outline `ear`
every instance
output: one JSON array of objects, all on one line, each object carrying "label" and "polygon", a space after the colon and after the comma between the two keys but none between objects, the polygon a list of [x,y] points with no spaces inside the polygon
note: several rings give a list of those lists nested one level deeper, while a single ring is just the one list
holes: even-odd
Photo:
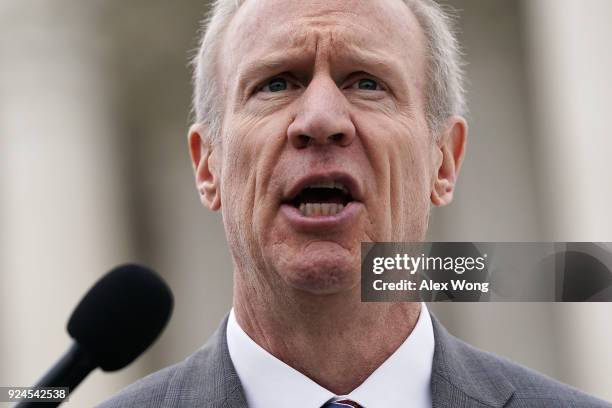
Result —
[{"label": "ear", "polygon": [[436,149],[436,155],[438,158],[435,169],[437,173],[434,180],[431,195],[431,202],[436,206],[444,206],[448,204],[452,201],[455,187],[464,156],[467,136],[467,124],[464,118],[458,116],[454,116],[449,120],[448,125],[440,136]]},{"label": "ear", "polygon": [[188,142],[191,160],[193,166],[197,190],[202,204],[212,211],[218,211],[221,207],[220,190],[218,164],[216,159],[217,155],[210,140],[207,128],[200,124],[196,124],[190,127],[188,138]]}]

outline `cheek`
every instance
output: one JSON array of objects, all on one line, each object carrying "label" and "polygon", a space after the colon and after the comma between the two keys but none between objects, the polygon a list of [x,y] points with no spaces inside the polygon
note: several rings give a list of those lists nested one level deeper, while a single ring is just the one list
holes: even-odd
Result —
[{"label": "cheek", "polygon": [[249,198],[253,193],[251,190],[253,176],[252,171],[256,166],[257,148],[252,144],[246,143],[246,138],[240,137],[238,133],[234,132],[231,137],[224,140],[224,155],[222,179],[221,189],[222,195],[222,209],[233,212],[240,210],[239,206],[250,201]]},{"label": "cheek", "polygon": [[262,218],[267,217],[271,209],[270,203],[274,198],[273,193],[274,189],[271,183],[274,179],[272,175],[274,168],[284,144],[284,134],[282,126],[282,120],[261,120],[251,117],[245,118],[232,118],[233,123],[238,124],[226,133],[230,135],[225,139],[222,193],[222,207],[226,209],[231,218],[242,224],[242,229],[250,230],[247,226],[258,227]]},{"label": "cheek", "polygon": [[430,194],[431,152],[430,144],[428,140],[429,136],[424,136],[411,134],[406,137],[407,141],[394,151],[395,157],[394,162],[398,165],[393,174],[397,177],[396,183],[405,191],[410,191],[423,194]]},{"label": "cheek", "polygon": [[393,206],[396,210],[395,218],[399,227],[397,231],[399,241],[419,241],[425,238],[428,223],[431,188],[430,176],[431,172],[431,158],[429,134],[424,131],[409,134],[406,143],[402,144],[402,148],[395,150],[397,157],[395,161],[396,165],[391,182],[395,202]]},{"label": "cheek", "polygon": [[[247,143],[243,143],[242,139],[238,137],[228,137],[223,139],[223,162],[221,180],[221,210],[229,246],[235,261],[239,264],[241,257],[236,255],[252,252],[251,238],[249,239],[250,231],[244,228],[244,225],[250,225],[249,221],[252,217],[252,205],[253,187],[252,176],[249,172],[250,164],[256,156],[256,150]],[[237,265],[243,268],[244,265]]]},{"label": "cheek", "polygon": [[373,211],[379,213],[375,221],[381,228],[386,239],[399,241],[420,239],[427,224],[429,210],[431,153],[430,137],[424,125],[417,121],[400,115],[373,115],[363,116],[359,127],[368,157],[373,169],[378,199]]}]

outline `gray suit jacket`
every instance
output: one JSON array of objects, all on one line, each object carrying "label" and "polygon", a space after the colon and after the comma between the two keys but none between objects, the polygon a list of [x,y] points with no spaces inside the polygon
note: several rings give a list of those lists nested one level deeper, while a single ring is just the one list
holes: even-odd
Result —
[{"label": "gray suit jacket", "polygon": [[[568,386],[504,359],[474,348],[449,334],[441,324],[432,316],[435,344],[431,384],[433,408],[536,407],[605,407],[612,408],[612,404],[596,399]],[[217,331],[203,347],[184,361],[143,378],[101,404],[99,408],[176,408],[180,407],[217,408],[242,408],[247,406],[240,382],[229,355],[226,339],[227,316]],[[410,381],[408,372],[406,381]],[[371,408],[388,408],[384,407],[366,407]]]}]

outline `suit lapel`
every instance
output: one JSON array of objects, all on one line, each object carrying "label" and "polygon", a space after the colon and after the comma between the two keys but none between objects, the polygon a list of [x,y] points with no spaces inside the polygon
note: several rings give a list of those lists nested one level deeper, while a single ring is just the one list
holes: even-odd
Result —
[{"label": "suit lapel", "polygon": [[501,372],[495,369],[498,365],[493,357],[466,344],[449,334],[432,314],[432,322],[434,330],[435,346],[431,380],[432,402],[433,408],[468,407],[490,407],[499,408],[504,406],[514,392],[514,387]]},{"label": "suit lapel", "polygon": [[169,385],[163,407],[190,408],[247,408],[246,400],[237,374],[232,363],[227,345],[226,334],[226,329],[228,317],[226,316],[217,330],[203,347],[184,361],[180,370],[176,372]]}]

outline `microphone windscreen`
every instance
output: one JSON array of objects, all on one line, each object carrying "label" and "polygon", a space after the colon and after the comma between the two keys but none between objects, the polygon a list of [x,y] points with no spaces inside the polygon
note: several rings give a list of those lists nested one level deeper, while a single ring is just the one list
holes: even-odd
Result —
[{"label": "microphone windscreen", "polygon": [[99,280],[82,299],[70,317],[67,328],[69,333],[91,356],[102,370],[111,371],[121,369],[130,363],[149,347],[163,330],[169,319],[173,306],[173,296],[167,284],[151,270],[145,267],[133,264],[120,266],[112,270]]}]

